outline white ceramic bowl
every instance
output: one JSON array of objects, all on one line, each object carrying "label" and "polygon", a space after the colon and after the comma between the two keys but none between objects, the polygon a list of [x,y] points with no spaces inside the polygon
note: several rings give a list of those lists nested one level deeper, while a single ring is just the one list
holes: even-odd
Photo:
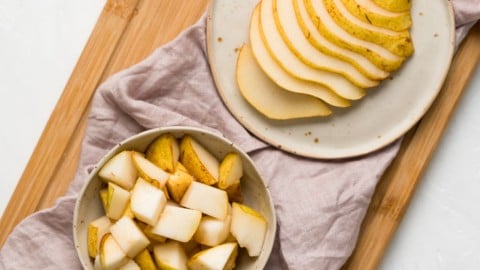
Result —
[{"label": "white ceramic bowl", "polygon": [[234,269],[263,269],[270,255],[274,242],[276,230],[276,218],[274,208],[269,191],[253,162],[248,155],[224,137],[218,135],[206,130],[190,127],[176,126],[178,127],[168,127],[149,130],[130,137],[113,148],[100,160],[95,168],[91,173],[87,182],[81,191],[77,200],[74,212],[73,228],[75,247],[80,260],[85,269],[93,269],[93,261],[88,257],[87,238],[88,224],[95,219],[103,215],[104,212],[99,195],[99,191],[102,186],[102,182],[98,176],[98,171],[104,164],[108,160],[117,153],[126,150],[135,150],[144,152],[146,148],[155,138],[164,133],[170,133],[179,138],[186,134],[190,135],[207,149],[220,160],[229,152],[236,152],[243,158],[244,174],[241,185],[244,198],[244,203],[259,211],[266,219],[268,223],[268,229],[261,255],[253,258],[249,257],[242,248],[237,259],[237,267]]}]

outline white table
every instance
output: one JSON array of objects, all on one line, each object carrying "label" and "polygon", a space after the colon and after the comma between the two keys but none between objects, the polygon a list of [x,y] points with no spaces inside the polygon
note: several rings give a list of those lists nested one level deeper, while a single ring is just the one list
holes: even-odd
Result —
[{"label": "white table", "polygon": [[[47,121],[67,81],[103,7],[105,1],[91,0],[78,1],[50,0],[38,1],[34,0],[16,1],[0,0],[0,97],[2,101],[0,108],[0,148],[3,153],[0,157],[0,215],[2,214]],[[466,92],[422,181],[380,267],[387,270],[440,269],[477,269],[480,262],[480,190],[480,139],[480,113],[477,106],[480,106],[480,68]]]}]

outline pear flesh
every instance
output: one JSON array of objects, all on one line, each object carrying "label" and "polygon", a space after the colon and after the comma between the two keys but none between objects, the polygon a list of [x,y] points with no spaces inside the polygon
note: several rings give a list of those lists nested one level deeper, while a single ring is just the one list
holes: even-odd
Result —
[{"label": "pear flesh", "polygon": [[290,92],[279,87],[264,74],[262,70],[258,65],[253,56],[252,51],[248,45],[243,45],[240,50],[237,61],[236,77],[241,94],[247,101],[254,108],[265,116],[271,119],[282,120],[304,118],[323,116],[327,116],[331,114],[331,110],[320,100],[311,96]]},{"label": "pear flesh", "polygon": [[260,32],[266,48],[269,52],[278,62],[283,69],[293,76],[305,80],[314,82],[320,84],[341,96],[346,97],[347,95],[349,99],[360,99],[364,94],[364,90],[361,88],[354,85],[344,77],[338,74],[322,70],[312,68],[300,61],[284,42],[276,27],[275,22],[272,5],[273,5],[272,0],[262,0],[260,4]]},{"label": "pear flesh", "polygon": [[128,257],[133,258],[137,255],[151,243],[148,239],[131,218],[127,217],[123,217],[110,227],[110,231],[113,237],[121,248],[127,255]]},{"label": "pear flesh", "polygon": [[341,0],[346,9],[354,16],[359,19],[367,23],[380,27],[396,31],[408,30],[412,24],[411,16],[409,12],[393,12],[383,9],[379,7],[370,0]]},{"label": "pear flesh", "polygon": [[175,171],[176,164],[178,161],[180,152],[178,143],[176,138],[170,133],[166,133],[161,135],[147,148],[146,153],[146,157],[151,161],[162,169],[166,171],[171,173]]},{"label": "pear flesh", "polygon": [[132,211],[137,219],[146,223],[147,224],[154,226],[158,220],[162,211],[165,206],[167,202],[167,198],[165,196],[163,191],[157,188],[141,178],[139,178],[136,183],[133,189],[131,196],[131,207]]},{"label": "pear flesh", "polygon": [[323,0],[325,6],[328,11],[331,18],[340,26],[351,35],[363,40],[371,42],[381,46],[387,49],[391,52],[397,55],[407,57],[413,53],[413,48],[409,32],[406,30],[399,32],[376,26],[361,20],[352,15],[343,4],[341,0]]},{"label": "pear flesh", "polygon": [[164,209],[157,223],[151,230],[152,233],[171,239],[173,239],[182,242],[188,242],[192,238],[200,223],[201,217],[202,216],[200,211],[191,209],[184,208],[170,204],[167,204]]},{"label": "pear flesh", "polygon": [[148,249],[145,249],[139,253],[134,259],[134,260],[137,264],[142,270],[157,270],[154,260],[151,255]]},{"label": "pear flesh", "polygon": [[189,173],[183,170],[179,167],[178,167],[174,173],[170,175],[166,185],[169,193],[173,200],[178,203],[180,201],[184,194],[187,189],[194,179],[193,178]]},{"label": "pear flesh", "polygon": [[232,222],[230,231],[237,241],[240,247],[246,248],[248,255],[252,257],[260,255],[267,230],[267,222],[260,214],[248,206],[237,203],[232,203]]},{"label": "pear flesh", "polygon": [[189,269],[194,270],[209,270],[213,269],[224,270],[232,270],[235,266],[235,260],[237,256],[238,252],[238,248],[236,243],[226,243],[221,245],[220,245],[201,251],[190,258],[187,263]]},{"label": "pear flesh", "polygon": [[203,216],[201,220],[197,230],[194,236],[194,240],[200,244],[208,246],[216,246],[226,241],[227,238],[230,232],[231,219],[231,215],[227,215],[227,217],[223,220],[218,219],[208,216]]},{"label": "pear flesh", "polygon": [[87,235],[88,243],[88,252],[90,257],[94,258],[98,255],[98,251],[100,246],[101,239],[102,239],[104,235],[108,233],[111,225],[113,224],[107,216],[103,216],[99,218],[98,218],[90,223],[88,227],[88,237]]},{"label": "pear flesh", "polygon": [[192,182],[182,198],[180,205],[187,208],[192,209],[198,210],[205,214],[219,219],[223,219],[227,216],[228,212],[229,203],[227,193],[223,190],[194,181]]},{"label": "pear flesh", "polygon": [[[246,98],[255,95],[269,95],[273,89],[286,90],[294,93],[305,94],[318,98],[333,106],[340,107],[346,107],[350,106],[350,102],[322,85],[313,82],[302,80],[292,76],[283,69],[270,54],[265,45],[262,39],[259,26],[259,7],[257,6],[253,12],[251,19],[250,32],[250,36],[251,48],[257,62],[250,64],[256,71],[258,64],[269,78],[268,78],[260,71],[258,75],[254,75],[252,71],[248,70],[244,63],[251,61],[243,60],[240,62],[241,57],[247,57],[239,54],[237,61],[237,80],[240,85],[241,81],[243,84],[240,89]],[[263,79],[265,85],[262,88],[253,86],[249,87],[245,84],[250,81],[251,76],[256,76],[255,80]],[[277,98],[281,100],[286,99],[288,105],[288,99],[296,97],[295,95],[278,93],[283,95]],[[255,109],[264,108],[265,106],[260,107],[261,104],[256,104]],[[255,89],[268,89],[263,93]],[[276,84],[268,82],[270,78]],[[270,84],[276,86],[269,86]],[[245,55],[247,52],[243,52]],[[273,97],[276,95],[270,95]],[[296,95],[299,97],[302,95]],[[262,100],[256,103],[264,101]]]},{"label": "pear flesh", "polygon": [[194,139],[189,135],[183,137],[180,146],[180,161],[191,174],[199,181],[208,185],[212,185],[218,182],[218,177],[219,163],[217,159],[207,150]]},{"label": "pear flesh", "polygon": [[380,7],[389,11],[396,12],[405,12],[410,10],[411,6],[411,0],[370,0]]},{"label": "pear flesh", "polygon": [[323,1],[304,0],[296,0],[299,5],[305,5],[307,11],[311,19],[317,27],[318,31],[330,41],[340,46],[358,53],[366,57],[378,67],[388,72],[394,71],[400,67],[405,58],[394,54],[382,46],[363,40],[353,36],[338,25],[331,17],[327,10]]},{"label": "pear flesh", "polygon": [[219,177],[218,188],[225,189],[230,186],[234,184],[239,183],[241,178],[243,175],[243,165],[241,157],[235,153],[228,153],[224,158],[220,164],[219,171]]},{"label": "pear flesh", "polygon": [[141,270],[141,269],[138,264],[134,261],[133,260],[129,260],[125,265],[121,266],[118,270]]},{"label": "pear flesh", "polygon": [[142,178],[151,182],[153,181],[158,182],[158,186],[161,188],[165,185],[169,177],[169,174],[144,157],[141,153],[132,150],[132,159],[135,166],[139,174]]},{"label": "pear flesh", "polygon": [[106,233],[103,237],[101,241],[100,250],[100,260],[101,268],[105,270],[115,270],[127,263],[129,259],[113,237],[112,237],[111,233]]},{"label": "pear flesh", "polygon": [[185,252],[180,243],[176,241],[170,241],[163,244],[154,245],[153,252],[155,260],[159,269],[178,270],[187,270],[187,257]]},{"label": "pear flesh", "polygon": [[322,52],[350,63],[363,74],[373,80],[382,80],[388,77],[389,73],[378,67],[364,56],[360,54],[339,46],[331,42],[322,35],[310,18],[303,0],[292,0],[298,23],[304,34],[312,45]]},{"label": "pear flesh", "polygon": [[303,62],[311,67],[337,73],[347,78],[350,82],[359,87],[364,88],[369,88],[378,85],[378,81],[371,80],[365,76],[349,63],[335,57],[325,54],[314,47],[303,34],[302,30],[297,21],[293,3],[293,1],[273,0],[273,10],[275,22],[283,40],[292,52]]},{"label": "pear flesh", "polygon": [[137,177],[137,170],[133,164],[131,156],[130,151],[122,151],[114,156],[107,162],[105,164],[98,173],[101,178],[105,180],[110,181],[120,186],[125,189],[130,190],[133,186]]},{"label": "pear flesh", "polygon": [[113,183],[114,182],[108,182],[107,204],[107,208],[106,215],[110,218],[116,220],[122,217],[129,203],[130,197],[130,192]]}]

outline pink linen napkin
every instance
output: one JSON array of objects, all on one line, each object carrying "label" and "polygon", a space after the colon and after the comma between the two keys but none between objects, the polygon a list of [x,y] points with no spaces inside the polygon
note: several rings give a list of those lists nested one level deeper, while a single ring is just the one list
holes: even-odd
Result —
[{"label": "pink linen napkin", "polygon": [[[127,137],[150,128],[175,125],[185,125],[205,128],[222,134],[247,152],[256,163],[270,188],[278,217],[278,232],[275,247],[266,269],[339,269],[350,255],[355,245],[359,228],[378,180],[398,151],[399,141],[376,152],[362,157],[335,161],[306,159],[283,152],[267,145],[254,137],[233,118],[220,99],[211,76],[206,54],[205,27],[207,16],[203,16],[199,21],[170,43],[158,49],[144,61],[113,76],[100,86],[94,97],[86,134],[83,143],[80,163],[75,177],[66,195],[60,198],[53,207],[33,214],[21,222],[11,234],[0,252],[0,269],[80,269],[81,267],[75,252],[72,234],[73,209],[77,195],[94,165],[110,148]],[[480,16],[480,1],[458,0],[453,2],[457,17],[458,33],[458,40],[464,37],[466,31]]]}]

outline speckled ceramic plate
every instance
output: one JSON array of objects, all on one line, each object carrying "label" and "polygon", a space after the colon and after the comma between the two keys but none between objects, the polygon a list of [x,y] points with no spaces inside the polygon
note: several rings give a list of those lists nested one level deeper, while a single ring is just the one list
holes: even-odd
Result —
[{"label": "speckled ceramic plate", "polygon": [[377,88],[368,90],[366,97],[356,103],[350,108],[336,111],[331,117],[283,121],[278,121],[267,119],[248,104],[241,96],[235,78],[235,66],[238,49],[245,43],[249,43],[248,28],[251,13],[258,0],[237,0],[221,1],[217,0],[212,2],[208,18],[207,33],[208,55],[214,79],[221,97],[228,108],[238,121],[259,138],[272,145],[294,154],[315,158],[343,158],[357,156],[374,151],[389,144],[399,138],[415,124],[425,113],[439,92],[449,67],[453,53],[455,36],[453,12],[449,1],[416,0],[412,2],[412,14],[413,26],[411,31],[415,49],[415,53],[398,72],[394,73],[391,80],[386,80]]}]

